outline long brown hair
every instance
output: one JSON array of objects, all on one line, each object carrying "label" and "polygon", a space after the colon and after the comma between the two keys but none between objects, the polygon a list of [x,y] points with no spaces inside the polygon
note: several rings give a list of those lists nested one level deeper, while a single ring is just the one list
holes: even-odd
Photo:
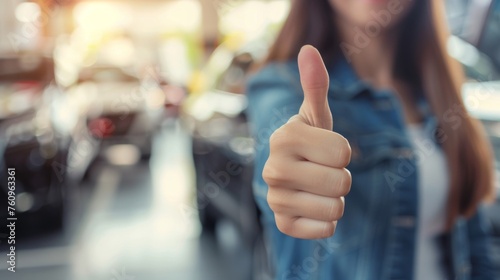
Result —
[{"label": "long brown hair", "polygon": [[[402,21],[395,62],[395,75],[416,87],[422,89],[438,121],[438,127],[435,138],[442,144],[450,170],[451,189],[449,193],[447,226],[451,228],[458,216],[470,217],[475,214],[478,206],[484,199],[494,199],[494,172],[492,150],[481,124],[467,113],[461,96],[461,88],[465,79],[461,66],[448,55],[446,46],[449,35],[446,24],[443,19],[445,15],[442,1],[422,0],[415,2],[413,7]],[[328,0],[292,0],[290,13],[269,53],[267,61],[284,61],[296,58],[301,47],[306,44],[314,45],[328,61],[341,54],[339,36],[334,27],[334,12]]]}]

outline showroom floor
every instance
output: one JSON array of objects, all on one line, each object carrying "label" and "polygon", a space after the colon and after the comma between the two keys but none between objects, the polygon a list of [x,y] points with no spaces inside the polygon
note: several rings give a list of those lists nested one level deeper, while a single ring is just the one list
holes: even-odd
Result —
[{"label": "showroom floor", "polygon": [[194,197],[189,138],[178,125],[170,125],[160,133],[156,140],[153,156],[149,162],[141,162],[133,166],[119,166],[102,163],[95,165],[88,180],[74,192],[68,218],[67,228],[62,232],[50,233],[38,232],[34,229],[27,237],[18,237],[16,250],[17,262],[17,273],[6,272],[5,263],[0,263],[0,279],[31,280],[91,280],[174,279],[193,280],[230,279],[234,280],[247,279],[250,271],[248,249],[242,248],[237,232],[229,223],[220,225],[217,230],[217,237],[202,235],[192,203]]}]

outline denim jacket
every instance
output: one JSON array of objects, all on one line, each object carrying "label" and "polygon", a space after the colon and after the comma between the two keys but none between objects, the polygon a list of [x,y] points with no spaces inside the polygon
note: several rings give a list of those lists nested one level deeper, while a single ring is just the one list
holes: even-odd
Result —
[{"label": "denim jacket", "polygon": [[[269,136],[299,110],[303,100],[297,62],[269,63],[251,78],[247,87],[248,110],[253,136],[256,141],[255,173],[253,183],[254,196],[263,214],[262,219],[266,236],[270,242],[275,271],[275,279],[338,279],[342,280],[413,279],[418,215],[418,171],[412,147],[407,133],[401,105],[395,95],[388,91],[377,90],[359,79],[348,63],[343,59],[329,65],[330,83],[328,98],[334,122],[334,130],[348,139],[352,148],[352,160],[348,167],[353,177],[351,192],[346,196],[344,217],[339,221],[334,237],[317,240],[301,240],[282,234],[276,227],[273,214],[266,200],[268,187],[262,177],[263,167],[269,155]],[[441,242],[445,257],[442,261],[449,279],[466,280],[495,279],[490,250],[488,226],[480,208],[476,215],[470,219],[460,218],[450,233],[444,235]],[[424,100],[420,109],[425,118],[424,127],[432,132],[436,129],[436,122]]]}]

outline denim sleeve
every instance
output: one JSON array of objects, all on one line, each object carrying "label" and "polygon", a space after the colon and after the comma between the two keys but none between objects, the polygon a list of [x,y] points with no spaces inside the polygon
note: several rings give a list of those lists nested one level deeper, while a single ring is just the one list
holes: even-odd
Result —
[{"label": "denim sleeve", "polygon": [[274,131],[288,121],[289,118],[297,113],[302,103],[303,96],[299,80],[299,76],[294,64],[278,63],[268,65],[262,69],[254,76],[249,81],[246,92],[248,100],[247,114],[249,118],[252,135],[255,140],[255,168],[253,182],[253,188],[256,200],[259,206],[268,219],[272,217],[272,213],[266,201],[267,191],[267,186],[262,177],[262,171],[269,154],[269,138]]},{"label": "denim sleeve", "polygon": [[476,215],[467,222],[470,246],[471,268],[471,280],[488,280],[499,279],[499,275],[495,275],[495,271],[492,258],[491,227],[485,216],[482,207],[480,207]]}]

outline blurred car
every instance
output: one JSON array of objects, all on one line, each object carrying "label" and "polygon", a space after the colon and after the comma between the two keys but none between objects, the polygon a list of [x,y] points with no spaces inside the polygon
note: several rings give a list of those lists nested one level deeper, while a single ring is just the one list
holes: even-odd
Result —
[{"label": "blurred car", "polygon": [[164,111],[165,96],[156,79],[146,75],[138,77],[126,69],[109,65],[94,65],[80,70],[78,82],[69,90],[73,97],[81,101],[81,108],[86,116],[87,129],[99,143],[100,150],[104,151],[111,146],[119,144],[131,144],[139,148],[142,158],[150,158],[153,138],[160,125]]},{"label": "blurred car", "polygon": [[7,216],[7,169],[15,167],[16,189],[16,207],[17,215],[24,215],[23,221],[34,220],[23,224],[55,228],[59,228],[63,225],[65,198],[67,193],[66,176],[68,168],[67,161],[68,153],[72,140],[72,135],[61,129],[57,124],[57,119],[52,106],[61,92],[53,83],[54,69],[52,59],[35,54],[25,54],[0,58],[0,179],[1,189],[0,193],[1,207],[0,217],[5,220]]},{"label": "blurred car", "polygon": [[[253,172],[254,142],[250,134],[248,121],[245,114],[247,103],[243,90],[247,75],[253,60],[251,55],[245,52],[234,55],[221,55],[217,52],[224,51],[219,49],[214,54],[218,59],[215,66],[208,64],[209,72],[215,74],[212,78],[212,89],[200,94],[184,108],[184,120],[192,139],[192,149],[196,175],[196,192],[199,220],[205,233],[212,234],[216,233],[216,225],[222,220],[229,220],[237,227],[243,240],[252,252],[252,273],[248,279],[272,279],[271,267],[269,261],[269,253],[264,241],[264,237],[259,219],[260,214],[253,197],[252,184]],[[227,57],[228,61],[221,61],[220,57]],[[216,67],[220,71],[213,71]]]}]

